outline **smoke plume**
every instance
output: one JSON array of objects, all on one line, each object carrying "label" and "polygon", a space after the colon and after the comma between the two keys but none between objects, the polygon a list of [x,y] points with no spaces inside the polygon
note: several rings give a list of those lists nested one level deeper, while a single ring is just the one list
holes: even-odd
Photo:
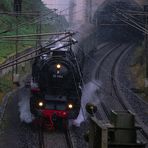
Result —
[{"label": "smoke plume", "polygon": [[101,85],[101,83],[97,81],[94,80],[84,85],[84,87],[82,91],[81,106],[81,108],[78,116],[76,120],[73,121],[73,125],[77,126],[79,127],[82,122],[88,117],[88,115],[85,109],[85,107],[87,103],[91,103],[97,106],[97,104],[101,103],[100,102],[99,98],[96,93],[99,89]]},{"label": "smoke plume", "polygon": [[34,118],[30,111],[29,98],[30,97],[25,97],[21,98],[21,99],[18,105],[19,106],[20,118],[21,121],[27,123],[31,123],[32,122]]}]

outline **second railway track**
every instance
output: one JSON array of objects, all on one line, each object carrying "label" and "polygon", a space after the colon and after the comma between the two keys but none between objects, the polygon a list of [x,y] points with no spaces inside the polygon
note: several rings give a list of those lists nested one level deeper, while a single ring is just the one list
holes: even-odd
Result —
[{"label": "second railway track", "polygon": [[[99,118],[105,120],[111,117],[109,115],[109,110],[131,110],[133,111],[131,107],[130,109],[127,102],[119,90],[121,88],[117,88],[119,87],[119,83],[123,83],[117,78],[117,73],[119,73],[118,68],[121,61],[120,60],[125,53],[129,50],[135,47],[134,46],[133,44],[125,45],[117,45],[111,49],[100,59],[99,63],[96,67],[95,75],[95,79],[97,79],[101,80],[104,85],[100,87],[104,94],[104,97],[101,101],[100,105],[103,111],[102,113],[99,113]],[[140,133],[146,141],[148,140],[147,137],[148,136],[144,128],[140,130]],[[141,124],[138,121],[139,125]],[[122,71],[119,72],[122,73]]]}]

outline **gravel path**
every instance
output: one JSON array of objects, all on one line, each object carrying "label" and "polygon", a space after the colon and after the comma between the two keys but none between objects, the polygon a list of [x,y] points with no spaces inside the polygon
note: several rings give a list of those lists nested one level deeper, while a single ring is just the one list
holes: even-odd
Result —
[{"label": "gravel path", "polygon": [[25,124],[26,123],[21,122],[19,116],[19,111],[18,104],[20,97],[24,97],[24,95],[28,94],[28,90],[27,90],[24,88],[22,88],[11,96],[7,105],[5,114],[3,120],[3,121],[0,128],[1,128],[0,137],[0,147],[5,148],[13,148],[11,147],[18,148],[36,148],[38,147],[37,140],[37,133],[33,131],[32,130],[30,126]]}]

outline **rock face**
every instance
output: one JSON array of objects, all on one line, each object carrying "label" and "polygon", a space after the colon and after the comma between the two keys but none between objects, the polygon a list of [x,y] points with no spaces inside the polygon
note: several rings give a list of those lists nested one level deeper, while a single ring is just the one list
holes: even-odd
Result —
[{"label": "rock face", "polygon": [[146,0],[135,0],[141,5],[148,5],[148,1]]},{"label": "rock face", "polygon": [[79,7],[83,5],[83,7],[85,7],[84,9],[86,10],[82,12],[84,13],[81,13],[83,18],[83,22],[85,23],[89,23],[92,19],[94,16],[94,15],[99,8],[99,11],[101,6],[102,8],[102,6],[107,4],[108,3],[117,3],[115,2],[120,3],[118,2],[128,3],[134,5],[141,5],[145,3],[148,3],[148,1],[146,0],[109,0],[111,1],[105,0],[78,0],[80,1],[76,0],[76,7]]},{"label": "rock face", "polygon": [[98,9],[101,6],[106,4],[107,3],[122,2],[126,2],[130,4],[131,3],[137,5],[135,4],[141,5],[145,2],[144,1],[148,3],[147,0],[109,0],[111,1],[105,0],[70,0],[70,1],[73,5],[73,9],[69,10],[72,11],[73,11],[73,16],[71,16],[74,24],[81,24],[90,23],[93,18],[95,13]]}]

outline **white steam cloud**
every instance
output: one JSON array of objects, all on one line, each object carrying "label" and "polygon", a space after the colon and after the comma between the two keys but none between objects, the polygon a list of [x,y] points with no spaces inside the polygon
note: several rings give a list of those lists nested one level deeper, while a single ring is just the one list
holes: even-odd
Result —
[{"label": "white steam cloud", "polygon": [[21,99],[18,105],[19,106],[20,118],[21,121],[27,123],[31,123],[32,122],[34,118],[30,111],[29,98],[30,97],[25,97],[21,98]]},{"label": "white steam cloud", "polygon": [[93,80],[95,81],[92,81],[84,85],[84,87],[82,91],[81,106],[81,108],[78,116],[76,120],[73,121],[73,125],[77,126],[78,128],[80,125],[87,117],[88,116],[86,110],[85,112],[85,107],[88,102],[93,104],[97,106],[98,103],[99,105],[100,101],[100,100],[97,94],[96,95],[96,91],[100,88],[101,84],[100,82]]}]

